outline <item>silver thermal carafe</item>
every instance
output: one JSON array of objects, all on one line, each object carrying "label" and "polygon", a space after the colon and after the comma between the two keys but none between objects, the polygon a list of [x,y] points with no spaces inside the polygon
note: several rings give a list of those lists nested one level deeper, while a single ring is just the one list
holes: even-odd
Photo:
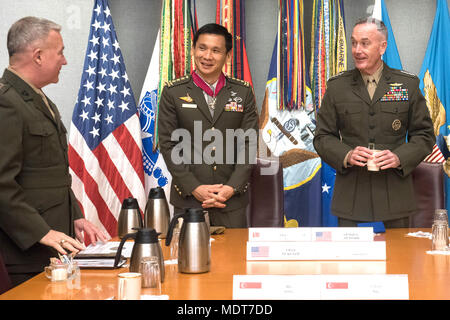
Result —
[{"label": "silver thermal carafe", "polygon": [[117,266],[121,256],[123,246],[126,240],[131,239],[135,239],[130,259],[130,263],[129,272],[139,272],[139,266],[142,258],[156,256],[159,262],[161,278],[161,282],[165,281],[164,280],[164,259],[161,247],[159,243],[158,236],[159,234],[153,229],[145,228],[141,228],[136,230],[138,232],[130,233],[124,236],[121,241],[116,254],[114,267]]},{"label": "silver thermal carafe", "polygon": [[168,203],[165,194],[164,189],[160,187],[157,187],[150,190],[144,214],[144,226],[147,228],[153,228],[160,234],[159,238],[166,238],[170,220],[170,215]]},{"label": "silver thermal carafe", "polygon": [[178,256],[178,271],[184,273],[202,273],[210,271],[210,234],[205,219],[204,212],[201,208],[195,209],[189,208],[183,213],[175,215],[171,221],[166,239],[166,246],[169,246],[172,238],[173,230],[177,223],[179,218],[182,218],[183,220],[179,237]]},{"label": "silver thermal carafe", "polygon": [[142,228],[143,226],[142,218],[137,199],[133,198],[127,198],[123,201],[117,224],[118,226],[118,235],[121,239],[125,234],[136,232],[133,228]]}]

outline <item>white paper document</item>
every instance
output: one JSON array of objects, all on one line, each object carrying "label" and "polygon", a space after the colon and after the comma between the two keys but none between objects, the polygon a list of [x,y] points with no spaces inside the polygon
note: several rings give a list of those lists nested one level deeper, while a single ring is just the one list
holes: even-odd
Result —
[{"label": "white paper document", "polygon": [[386,241],[353,242],[297,242],[289,241],[281,242],[279,241],[275,242],[247,242],[247,260],[386,260]]},{"label": "white paper document", "polygon": [[[110,241],[112,242],[108,242],[104,243],[102,242],[98,242],[95,246],[91,244],[83,250],[78,253],[81,254],[107,254],[116,253],[120,244],[120,242],[114,241]],[[131,256],[131,252],[134,245],[134,241],[126,241],[124,244],[121,255],[125,257],[126,258],[130,258]]]},{"label": "white paper document", "polygon": [[365,241],[373,241],[374,235],[372,227],[357,227],[353,228],[349,227],[299,227],[297,228],[248,228],[248,241],[252,242],[261,241],[267,242],[268,241],[290,241],[313,242],[321,242],[344,241],[348,242]]},{"label": "white paper document", "polygon": [[[78,266],[81,268],[113,268],[114,266],[114,259],[77,259]],[[127,260],[121,260],[123,261],[119,261],[118,265],[115,267],[122,267],[126,261]]]},{"label": "white paper document", "polygon": [[376,274],[372,275],[233,275],[233,299],[238,300],[339,300],[351,299],[353,300],[382,299],[409,299],[409,287],[407,274],[385,274],[383,275]]}]

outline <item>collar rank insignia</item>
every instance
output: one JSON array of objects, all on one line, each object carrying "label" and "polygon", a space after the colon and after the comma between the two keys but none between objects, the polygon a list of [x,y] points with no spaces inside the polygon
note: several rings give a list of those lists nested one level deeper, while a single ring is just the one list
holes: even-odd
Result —
[{"label": "collar rank insignia", "polygon": [[193,102],[193,100],[189,95],[188,93],[187,96],[181,97],[178,98],[184,101],[189,103]]}]

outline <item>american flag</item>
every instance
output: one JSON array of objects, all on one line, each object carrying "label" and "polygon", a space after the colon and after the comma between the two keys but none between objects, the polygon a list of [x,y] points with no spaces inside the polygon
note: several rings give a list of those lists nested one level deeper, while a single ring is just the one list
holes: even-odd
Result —
[{"label": "american flag", "polygon": [[331,241],[332,239],[332,235],[330,231],[324,231],[322,232],[316,232],[316,241]]},{"label": "american flag", "polygon": [[117,235],[117,221],[123,200],[128,197],[136,198],[142,211],[145,206],[144,175],[143,171],[141,131],[138,113],[116,34],[107,0],[95,0],[86,55],[82,74],[80,87],[72,118],[69,139],[69,157],[70,169],[73,180],[72,187],[85,217],[112,237]]},{"label": "american flag", "polygon": [[432,153],[426,157],[423,161],[427,162],[438,163],[444,163],[445,161],[444,155],[442,153],[436,143],[433,148]]},{"label": "american flag", "polygon": [[267,246],[252,246],[251,249],[251,256],[254,257],[268,257],[269,255],[269,247]]}]

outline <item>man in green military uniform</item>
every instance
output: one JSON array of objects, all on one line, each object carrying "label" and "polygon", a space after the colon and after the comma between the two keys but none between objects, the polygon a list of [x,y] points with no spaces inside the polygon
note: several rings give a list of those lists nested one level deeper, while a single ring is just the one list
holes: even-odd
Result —
[{"label": "man in green military uniform", "polygon": [[84,218],[71,188],[71,177],[68,170],[68,164],[66,131],[57,108],[43,92],[41,88],[49,84],[58,82],[59,72],[62,66],[67,63],[63,53],[64,47],[60,31],[60,26],[48,20],[31,17],[26,17],[13,24],[8,33],[8,50],[10,58],[10,65],[5,71],[0,82],[0,249],[13,284],[17,285],[34,275],[43,271],[44,266],[49,264],[49,258],[57,255],[57,251],[62,254],[83,249],[82,244],[71,237],[76,236],[78,240],[83,241],[83,232],[95,243],[96,239],[106,240],[105,236],[93,225]]},{"label": "man in green military uniform", "polygon": [[[207,24],[198,30],[194,38],[192,51],[195,61],[196,70],[190,75],[173,81],[166,85],[161,95],[158,121],[160,149],[172,177],[170,201],[175,206],[175,213],[186,208],[202,207],[208,210],[211,225],[219,225],[227,227],[246,227],[246,209],[248,202],[247,188],[252,164],[255,160],[258,126],[258,117],[253,91],[250,85],[244,81],[226,77],[222,72],[223,66],[231,56],[232,38],[226,28],[216,24]],[[183,137],[181,143],[178,137]]]},{"label": "man in green military uniform", "polygon": [[[411,172],[432,150],[435,140],[432,124],[426,102],[419,88],[419,78],[406,72],[389,68],[381,59],[387,45],[387,30],[382,22],[371,17],[358,22],[353,29],[352,38],[352,54],[356,68],[342,73],[330,79],[318,115],[314,146],[323,160],[337,170],[331,210],[337,216],[340,226],[355,226],[360,222],[384,221],[386,227],[408,227],[409,217],[416,211]],[[372,160],[375,167],[367,166]]]}]

